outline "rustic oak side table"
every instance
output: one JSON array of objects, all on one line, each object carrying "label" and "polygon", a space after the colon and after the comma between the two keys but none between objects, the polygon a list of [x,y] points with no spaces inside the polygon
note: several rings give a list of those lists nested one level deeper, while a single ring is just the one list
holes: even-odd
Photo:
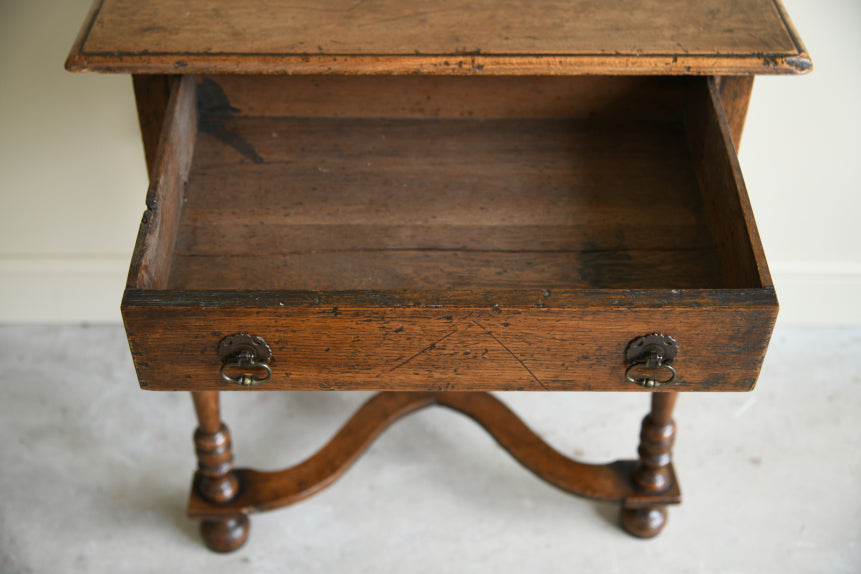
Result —
[{"label": "rustic oak side table", "polygon": [[[621,3],[580,0],[318,0],[151,0],[97,0],[68,59],[68,70],[131,73],[151,182],[121,309],[142,389],[191,391],[199,423],[195,438],[199,463],[188,507],[210,549],[232,551],[247,540],[250,513],[291,505],[333,483],[391,421],[431,404],[446,406],[474,418],[511,454],[541,478],[573,494],[620,503],[623,528],[638,537],[656,536],[681,496],[670,458],[675,429],[671,416],[678,391],[747,391],[756,381],[777,312],[777,302],[736,157],[754,74],[798,74],[812,68],[805,49],[778,0],[647,0]],[[319,452],[300,464],[276,473],[234,468],[229,434],[219,415],[220,390],[379,390]],[[487,391],[647,391],[653,404],[642,426],[638,459],[591,466],[570,459],[551,448]]]}]

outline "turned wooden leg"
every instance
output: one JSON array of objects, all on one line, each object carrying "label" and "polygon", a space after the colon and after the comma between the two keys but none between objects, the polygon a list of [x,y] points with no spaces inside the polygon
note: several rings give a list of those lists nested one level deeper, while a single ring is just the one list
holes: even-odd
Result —
[{"label": "turned wooden leg", "polygon": [[[233,471],[233,457],[229,429],[221,422],[219,407],[219,395],[217,391],[191,392],[199,425],[194,434],[194,439],[198,461],[198,477],[196,487],[201,497],[210,502],[217,503],[227,503],[238,493],[239,483]],[[247,538],[249,529],[249,521],[247,515],[239,514],[222,519],[201,521],[200,530],[205,543],[210,549],[220,552],[229,552],[237,549],[243,545]]]},{"label": "turned wooden leg", "polygon": [[[675,424],[671,418],[678,394],[674,392],[652,393],[651,402],[651,412],[643,419],[639,450],[639,463],[634,472],[632,478],[638,489],[646,493],[660,493],[669,489],[673,479],[670,466],[671,454],[675,433]],[[621,519],[623,528],[632,535],[645,538],[656,536],[666,524],[667,514],[665,505],[656,505],[637,508],[622,508]]]}]

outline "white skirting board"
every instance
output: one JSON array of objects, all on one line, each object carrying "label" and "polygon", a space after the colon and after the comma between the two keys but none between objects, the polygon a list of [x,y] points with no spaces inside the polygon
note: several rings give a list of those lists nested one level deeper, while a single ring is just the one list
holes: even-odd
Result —
[{"label": "white skirting board", "polygon": [[778,261],[771,264],[771,270],[780,305],[778,321],[788,324],[801,325],[861,325],[861,265],[820,262],[784,262]]},{"label": "white skirting board", "polygon": [[26,258],[0,258],[0,323],[115,323],[121,321],[120,304],[128,270],[130,256],[102,257]]},{"label": "white skirting board", "polygon": [[[121,321],[119,308],[127,273],[128,256],[23,259],[0,259],[0,323],[111,323]],[[861,325],[861,266],[808,262],[778,262],[772,263],[771,268],[780,304],[779,322],[790,325]]]}]

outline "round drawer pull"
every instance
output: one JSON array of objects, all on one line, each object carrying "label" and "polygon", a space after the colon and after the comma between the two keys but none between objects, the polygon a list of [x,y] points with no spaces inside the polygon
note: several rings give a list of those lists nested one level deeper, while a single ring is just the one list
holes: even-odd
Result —
[{"label": "round drawer pull", "polygon": [[[223,364],[220,370],[220,373],[223,379],[229,382],[243,386],[254,386],[263,384],[269,381],[272,377],[272,370],[270,366],[263,362],[247,359],[243,361],[244,357],[240,357],[237,361]],[[240,376],[234,377],[227,373],[228,369],[233,369],[241,371]],[[262,378],[255,378],[255,373],[262,370],[267,374]]]},{"label": "round drawer pull", "polygon": [[657,368],[664,369],[670,372],[670,377],[666,380],[662,381],[658,379],[649,377],[632,377],[631,372],[636,368],[641,367],[648,370],[648,365],[644,362],[631,364],[625,371],[625,376],[628,381],[639,385],[646,388],[656,388],[673,383],[676,377],[676,371],[671,365],[664,363]]},{"label": "round drawer pull", "polygon": [[220,374],[225,381],[245,387],[261,385],[271,380],[273,373],[272,369],[268,363],[272,360],[272,350],[262,337],[243,333],[237,333],[223,338],[218,344],[218,353],[222,363]]},{"label": "round drawer pull", "polygon": [[[674,367],[670,363],[677,357],[679,350],[678,344],[674,338],[660,333],[653,333],[638,337],[629,342],[625,352],[625,358],[628,365],[625,371],[626,380],[648,389],[652,389],[672,384],[675,380],[677,373]],[[639,369],[645,373],[635,377],[634,371]],[[670,377],[665,377],[668,372]]]}]

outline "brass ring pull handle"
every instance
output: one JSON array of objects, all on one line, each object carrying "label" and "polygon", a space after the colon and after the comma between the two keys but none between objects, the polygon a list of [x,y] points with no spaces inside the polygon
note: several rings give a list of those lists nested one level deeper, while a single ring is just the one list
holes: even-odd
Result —
[{"label": "brass ring pull handle", "polygon": [[669,371],[670,375],[669,379],[662,381],[655,378],[645,377],[634,378],[631,374],[632,370],[638,367],[648,368],[647,363],[646,362],[630,364],[625,372],[625,376],[628,381],[639,385],[646,388],[656,388],[667,385],[672,384],[676,377],[676,370],[670,365],[665,363],[660,365],[658,369],[665,369]]},{"label": "brass ring pull handle", "polygon": [[237,333],[223,338],[218,345],[218,353],[222,363],[220,374],[225,381],[245,387],[262,385],[272,379],[273,371],[269,363],[272,359],[271,349],[262,337],[243,333]]},{"label": "brass ring pull handle", "polygon": [[[628,366],[625,371],[626,380],[648,389],[654,389],[672,384],[676,380],[677,372],[670,363],[677,357],[679,350],[678,344],[674,338],[660,333],[653,333],[636,338],[629,342],[625,352],[625,359]],[[664,371],[669,373],[669,378],[659,379],[658,371]],[[635,369],[645,370],[645,375],[635,376]]]},{"label": "brass ring pull handle", "polygon": [[[240,359],[235,362],[223,364],[220,370],[220,373],[223,379],[229,382],[243,386],[255,386],[263,384],[272,379],[272,370],[270,366],[263,362],[253,360],[244,362]],[[227,371],[229,369],[236,369],[242,372],[240,376],[236,377],[232,377]],[[263,378],[255,378],[254,373],[261,370],[267,372]]]}]

